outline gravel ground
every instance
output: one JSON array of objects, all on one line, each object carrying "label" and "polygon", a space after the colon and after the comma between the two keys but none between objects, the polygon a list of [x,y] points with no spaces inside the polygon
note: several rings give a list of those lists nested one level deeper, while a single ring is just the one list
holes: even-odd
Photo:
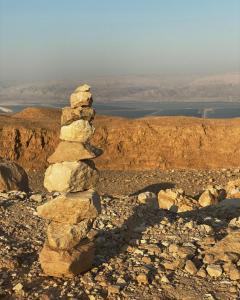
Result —
[{"label": "gravel ground", "polygon": [[[183,188],[187,194],[197,194],[209,184],[224,185],[229,181],[238,178],[240,170],[238,169],[222,169],[220,170],[174,170],[162,171],[158,170],[152,171],[100,171],[100,181],[97,187],[98,193],[109,195],[130,195],[137,194],[143,191],[148,191],[159,192],[159,190],[174,187],[179,188]],[[43,179],[44,177],[43,172],[36,171],[29,174],[31,188],[35,191],[44,191],[43,184]]]},{"label": "gravel ground", "polygon": [[[16,193],[0,194],[0,299],[112,299],[201,299],[205,300],[218,299],[240,299],[240,281],[230,279],[227,273],[223,271],[219,277],[213,277],[206,273],[207,265],[204,261],[204,251],[226,235],[228,228],[228,224],[231,219],[240,215],[240,209],[221,210],[214,207],[181,214],[175,214],[165,210],[157,210],[138,203],[137,194],[143,191],[152,191],[157,192],[161,189],[175,186],[185,189],[187,193],[194,196],[209,184],[225,185],[228,181],[239,177],[239,170],[199,171],[178,171],[124,172],[101,171],[101,181],[96,189],[101,193],[102,213],[94,223],[93,235],[95,233],[96,255],[94,265],[90,271],[73,279],[62,279],[45,276],[42,272],[38,262],[38,253],[43,245],[45,237],[45,222],[36,215],[36,207],[48,199],[49,195],[44,193],[41,183],[42,175],[38,173],[31,174],[30,180],[33,191],[41,191],[43,196],[41,203],[31,200],[29,195],[22,193]],[[189,260],[196,266],[197,272],[185,267]]]}]

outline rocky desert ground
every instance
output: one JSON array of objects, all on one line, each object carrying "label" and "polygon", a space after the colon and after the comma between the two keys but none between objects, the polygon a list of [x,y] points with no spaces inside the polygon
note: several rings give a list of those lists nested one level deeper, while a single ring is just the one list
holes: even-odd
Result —
[{"label": "rocky desert ground", "polygon": [[[167,122],[155,119],[159,131],[149,127],[147,120],[125,121],[134,130],[138,129],[140,136],[134,140],[133,131],[129,135],[136,144],[130,149],[133,153],[132,166],[128,157],[130,138],[124,139],[127,135],[117,135],[113,143],[113,137],[123,124],[123,120],[99,117],[96,141],[97,146],[105,143],[111,149],[102,160],[96,158],[96,163],[100,169],[100,180],[96,188],[101,198],[102,211],[94,221],[90,236],[94,240],[96,251],[92,269],[83,274],[70,278],[57,278],[48,276],[42,271],[38,257],[45,241],[48,222],[38,216],[36,208],[59,196],[57,192],[47,192],[43,186],[44,170],[47,165],[46,159],[52,152],[58,142],[56,135],[59,129],[58,117],[60,112],[37,111],[40,121],[33,118],[36,112],[32,110],[24,116],[1,117],[1,155],[20,163],[26,160],[25,168],[29,176],[30,188],[29,192],[13,191],[0,193],[0,286],[0,299],[165,299],[240,299],[240,181],[240,170],[238,166],[238,140],[239,120],[227,120],[217,121],[180,118],[174,121],[170,118]],[[150,155],[156,148],[166,157],[163,164],[160,156],[153,159]],[[183,138],[184,133],[186,146],[192,142],[193,147],[181,149],[179,141]],[[155,143],[161,127],[164,134],[160,143]],[[142,145],[143,152],[150,148],[142,160],[139,154]],[[185,168],[181,168],[180,163],[185,160],[190,164]],[[207,164],[208,159],[214,162],[214,168]],[[187,149],[195,154],[187,158]],[[231,139],[233,143],[227,145],[226,139]],[[43,161],[44,168],[37,168]],[[149,143],[149,131],[153,135]],[[147,129],[140,130],[143,123]],[[212,151],[212,160],[207,156]],[[121,159],[116,161],[117,152]],[[229,165],[223,166],[229,158]],[[172,153],[167,153],[172,146]],[[175,153],[175,160],[170,158]],[[195,131],[191,128],[202,128]],[[143,142],[138,144],[140,137]],[[150,145],[156,145],[153,150]],[[107,167],[103,170],[104,162]],[[142,131],[146,137],[144,141]]]}]

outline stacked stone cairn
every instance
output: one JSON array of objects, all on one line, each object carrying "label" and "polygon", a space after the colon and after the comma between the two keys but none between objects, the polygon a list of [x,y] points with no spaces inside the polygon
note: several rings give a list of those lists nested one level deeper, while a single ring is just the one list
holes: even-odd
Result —
[{"label": "stacked stone cairn", "polygon": [[43,270],[47,275],[59,277],[71,277],[89,270],[92,266],[94,255],[94,241],[89,238],[89,233],[92,228],[92,223],[101,211],[100,199],[98,194],[93,189],[97,182],[99,176],[92,159],[99,155],[99,150],[89,144],[89,140],[95,131],[92,123],[95,113],[92,107],[92,97],[89,86],[85,84],[76,89],[70,98],[71,107],[63,107],[61,121],[60,142],[55,151],[48,159],[50,165],[46,171],[44,181],[45,188],[50,192],[59,192],[57,196],[36,209],[39,216],[49,221],[47,232],[47,238],[39,256],[40,263]]}]

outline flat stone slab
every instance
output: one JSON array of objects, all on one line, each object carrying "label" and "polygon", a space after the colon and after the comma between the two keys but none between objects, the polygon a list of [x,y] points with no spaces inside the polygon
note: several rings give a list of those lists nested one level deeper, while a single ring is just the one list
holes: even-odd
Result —
[{"label": "flat stone slab", "polygon": [[96,218],[101,211],[100,196],[93,190],[88,190],[88,191],[76,193],[70,193],[61,195],[49,201],[42,205],[37,207],[38,216],[55,222],[73,224],[77,224],[82,221],[87,219],[87,220]]},{"label": "flat stone slab", "polygon": [[84,144],[76,142],[73,142],[61,141],[58,145],[53,154],[49,157],[47,161],[51,164],[56,163],[60,163],[66,161],[77,161],[95,158],[96,157],[101,154],[101,150],[100,150],[89,144]]}]

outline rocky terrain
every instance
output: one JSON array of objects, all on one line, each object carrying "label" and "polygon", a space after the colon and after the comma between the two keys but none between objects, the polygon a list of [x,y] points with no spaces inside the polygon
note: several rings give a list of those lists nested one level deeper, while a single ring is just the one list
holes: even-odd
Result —
[{"label": "rocky terrain", "polygon": [[[95,191],[100,195],[102,210],[93,222],[88,238],[94,242],[96,250],[92,268],[83,274],[70,278],[57,278],[45,275],[39,261],[39,253],[43,248],[49,221],[41,219],[37,212],[50,200],[59,199],[59,193],[48,191],[43,187],[44,168],[48,165],[47,160],[50,154],[49,162],[64,161],[64,151],[56,149],[55,154],[51,155],[59,142],[60,114],[59,110],[37,109],[28,109],[16,115],[0,117],[1,130],[0,134],[1,156],[18,162],[26,168],[29,177],[30,191],[22,191],[0,192],[0,299],[88,299],[92,300],[103,299],[197,299],[207,300],[217,299],[240,299],[240,202],[239,135],[240,120],[203,120],[191,118],[158,118],[131,120],[116,118],[97,117],[95,123],[97,130],[92,142],[105,151],[103,155],[94,159],[100,170],[100,179]],[[18,170],[13,164],[10,168],[17,174]]]},{"label": "rocky terrain", "polygon": [[[210,169],[238,167],[240,163],[240,119],[204,119],[180,117],[156,117],[137,119],[133,120],[115,117],[97,116],[94,124],[96,131],[92,141],[94,145],[103,150],[103,155],[95,159],[96,166],[100,169],[111,170],[138,170],[171,169]],[[47,158],[54,150],[59,142],[60,118],[61,111],[52,109],[28,108],[17,114],[11,116],[0,115],[0,156],[17,162],[27,169],[45,169],[47,165]]]},{"label": "rocky terrain", "polygon": [[[95,237],[96,245],[96,255],[93,269],[72,279],[61,279],[45,276],[40,267],[38,260],[38,254],[44,243],[47,223],[37,216],[36,208],[58,194],[51,193],[35,193],[12,192],[0,194],[1,253],[0,260],[1,299],[141,299],[239,299],[240,295],[239,274],[240,255],[239,242],[239,223],[238,219],[240,212],[239,200],[225,200],[217,204],[181,213],[175,213],[166,209],[153,208],[146,203],[139,201],[139,194],[148,191],[157,193],[161,190],[180,188],[186,189],[186,194],[196,199],[201,192],[210,184],[225,187],[229,181],[239,179],[239,169],[224,169],[217,171],[179,171],[175,170],[163,171],[128,172],[107,171],[101,172],[101,180],[96,190],[101,194],[102,211],[94,223],[92,233]],[[32,188],[38,188],[31,179]],[[218,257],[216,262],[213,257]]]}]

